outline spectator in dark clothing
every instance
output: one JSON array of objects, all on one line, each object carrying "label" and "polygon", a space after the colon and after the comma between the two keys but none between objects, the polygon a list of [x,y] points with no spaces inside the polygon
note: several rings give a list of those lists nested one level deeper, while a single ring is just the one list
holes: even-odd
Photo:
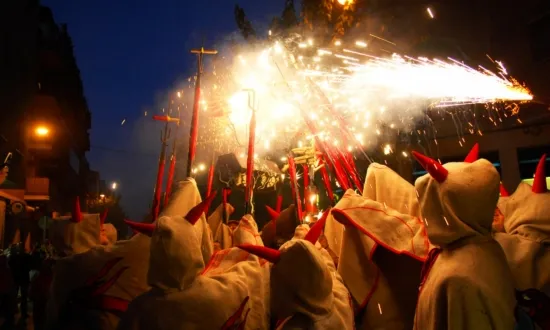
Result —
[{"label": "spectator in dark clothing", "polygon": [[28,306],[27,302],[28,296],[28,289],[30,282],[30,274],[32,259],[30,255],[24,251],[22,244],[18,243],[10,248],[9,260],[8,263],[11,270],[15,285],[16,292],[20,292],[21,296],[21,301],[20,310],[22,319],[28,317]]},{"label": "spectator in dark clothing", "polygon": [[4,319],[3,328],[10,329],[14,324],[15,315],[17,312],[17,303],[16,296],[15,287],[12,274],[10,269],[8,266],[7,257],[0,250],[0,314]]}]

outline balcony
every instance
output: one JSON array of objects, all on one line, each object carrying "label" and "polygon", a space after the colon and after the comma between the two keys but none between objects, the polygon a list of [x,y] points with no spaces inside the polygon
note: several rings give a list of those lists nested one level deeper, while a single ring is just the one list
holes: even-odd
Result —
[{"label": "balcony", "polygon": [[30,201],[45,201],[50,199],[50,182],[48,178],[30,177],[26,179],[25,200]]}]

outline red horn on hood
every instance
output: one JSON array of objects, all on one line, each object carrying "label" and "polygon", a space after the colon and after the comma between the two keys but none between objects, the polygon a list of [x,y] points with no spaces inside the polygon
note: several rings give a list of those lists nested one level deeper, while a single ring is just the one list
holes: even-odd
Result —
[{"label": "red horn on hood", "polygon": [[103,224],[104,224],[108,214],[108,208],[106,208],[102,213],[100,217],[100,225],[103,226]]},{"label": "red horn on hood", "polygon": [[465,163],[472,163],[479,159],[479,145],[477,142],[472,148],[464,160]]},{"label": "red horn on hood", "polygon": [[156,224],[154,223],[147,223],[135,222],[128,220],[125,219],[124,222],[133,230],[151,237],[156,226]]},{"label": "red horn on hood", "polygon": [[501,197],[509,197],[510,195],[508,191],[507,191],[502,183],[500,183],[500,193]]},{"label": "red horn on hood", "polygon": [[77,196],[75,200],[74,206],[72,214],[71,221],[75,223],[80,223],[82,220],[82,215],[80,205],[80,200],[78,196]]},{"label": "red horn on hood", "polygon": [[315,244],[319,238],[322,232],[327,219],[331,209],[329,208],[324,212],[319,220],[314,224],[306,235],[304,239],[312,243],[313,244]]},{"label": "red horn on hood", "polygon": [[193,225],[200,219],[201,215],[209,209],[210,205],[215,197],[217,192],[218,191],[213,191],[210,196],[209,196],[203,201],[194,207],[189,211],[185,217],[186,220],[188,221]]},{"label": "red horn on hood", "polygon": [[274,210],[274,209],[267,205],[266,204],[266,208],[269,214],[270,218],[270,220],[274,220],[278,218],[280,214],[281,213]]},{"label": "red horn on hood", "polygon": [[543,154],[538,163],[536,170],[532,187],[532,192],[535,193],[539,194],[540,193],[544,193],[548,191],[547,187],[545,170],[546,154]]},{"label": "red horn on hood", "polygon": [[440,183],[443,183],[446,179],[448,175],[448,171],[443,166],[433,159],[415,151],[412,151],[414,157],[420,164],[434,179]]},{"label": "red horn on hood", "polygon": [[283,200],[283,196],[282,195],[278,195],[277,198],[276,208],[275,211],[277,212],[281,212],[282,204]]},{"label": "red horn on hood", "polygon": [[272,263],[276,263],[280,260],[280,256],[281,254],[279,250],[272,249],[267,247],[250,244],[243,244],[236,246],[239,248],[250,253],[266,260]]}]

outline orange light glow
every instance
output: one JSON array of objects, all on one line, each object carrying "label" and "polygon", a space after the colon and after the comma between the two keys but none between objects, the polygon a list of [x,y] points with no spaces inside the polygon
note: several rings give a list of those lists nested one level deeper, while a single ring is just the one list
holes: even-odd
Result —
[{"label": "orange light glow", "polygon": [[44,126],[37,126],[35,130],[35,134],[40,137],[44,137],[50,134],[48,133],[50,132],[48,128]]}]

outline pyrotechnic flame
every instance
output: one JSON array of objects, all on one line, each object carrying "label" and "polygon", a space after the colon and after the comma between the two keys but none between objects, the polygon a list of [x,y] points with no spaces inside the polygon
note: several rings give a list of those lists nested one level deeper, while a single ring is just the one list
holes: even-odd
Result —
[{"label": "pyrotechnic flame", "polygon": [[[245,146],[252,111],[256,112],[256,138],[258,157],[271,150],[281,150],[314,138],[344,150],[350,150],[377,145],[378,140],[388,130],[409,130],[415,128],[415,120],[423,116],[427,107],[440,108],[468,104],[491,103],[505,101],[528,101],[533,99],[528,89],[507,76],[507,72],[502,63],[494,60],[498,72],[494,73],[482,67],[476,70],[450,58],[444,61],[435,59],[415,58],[395,54],[387,58],[376,57],[359,51],[368,49],[366,41],[358,41],[348,49],[338,40],[334,41],[334,46],[344,46],[331,49],[315,48],[316,43],[312,38],[287,42],[275,41],[263,50],[246,52],[234,57],[232,65],[225,65],[226,70],[217,70],[210,89],[205,92],[201,103],[208,114],[218,113],[215,129],[218,141],[228,149]],[[382,148],[384,154],[388,155],[393,152],[389,144]],[[309,131],[312,122],[316,132]],[[254,91],[254,97],[250,98],[250,90]],[[213,123],[206,121],[212,127]]]}]

